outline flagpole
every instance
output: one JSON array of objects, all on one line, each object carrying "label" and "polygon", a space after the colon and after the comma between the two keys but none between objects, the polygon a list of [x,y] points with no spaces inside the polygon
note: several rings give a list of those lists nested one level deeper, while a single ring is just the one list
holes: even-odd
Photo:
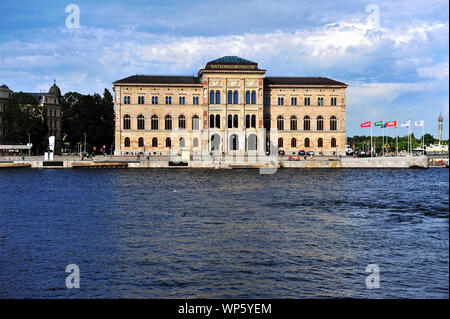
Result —
[{"label": "flagpole", "polygon": [[424,154],[425,149],[424,140],[424,122],[421,124],[423,124],[422,127],[423,129],[422,142],[423,156]]},{"label": "flagpole", "polygon": [[373,144],[372,138],[373,134],[372,133],[372,122],[374,121],[371,121],[371,150],[370,148],[371,156],[372,158],[373,154],[372,156],[373,151],[373,147],[372,142]]},{"label": "flagpole", "polygon": [[397,122],[396,131],[396,155],[398,158],[398,124]]},{"label": "flagpole", "polygon": [[382,131],[382,155],[384,158],[384,131],[385,129],[384,124],[383,122]]}]

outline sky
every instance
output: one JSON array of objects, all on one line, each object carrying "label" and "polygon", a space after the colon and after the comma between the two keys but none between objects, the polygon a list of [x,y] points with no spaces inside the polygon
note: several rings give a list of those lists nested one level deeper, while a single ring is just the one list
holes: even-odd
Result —
[{"label": "sky", "polygon": [[[60,0],[18,1],[2,0],[0,4],[0,85],[6,84],[14,91],[34,92],[47,91],[55,80],[63,93],[74,91],[86,94],[103,93],[105,87],[112,91],[112,82],[134,74],[197,75],[198,70],[209,61],[227,55],[236,55],[259,63],[259,67],[267,70],[267,76],[323,76],[347,83],[346,126],[347,136],[370,135],[370,129],[359,127],[363,121],[390,121],[425,120],[425,132],[437,136],[437,118],[441,112],[444,117],[444,138],[448,140],[449,103],[449,0],[347,1],[269,1],[261,0],[239,1],[229,0],[187,1],[183,0],[147,1],[66,1]],[[70,3],[79,7],[79,27],[74,28],[73,11],[65,9]],[[416,136],[422,136],[422,127],[412,127]],[[399,128],[399,136],[407,134],[406,128]],[[381,135],[381,130],[374,127],[374,135]]]}]

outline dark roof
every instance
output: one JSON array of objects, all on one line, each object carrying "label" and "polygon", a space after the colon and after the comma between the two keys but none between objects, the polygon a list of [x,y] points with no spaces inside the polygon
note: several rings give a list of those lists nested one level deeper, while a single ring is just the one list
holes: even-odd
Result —
[{"label": "dark roof", "polygon": [[127,84],[201,84],[201,80],[197,77],[191,76],[176,76],[154,75],[133,75],[123,79],[115,81],[114,84],[126,83]]},{"label": "dark roof", "polygon": [[269,85],[326,85],[343,86],[347,86],[347,84],[340,82],[324,77],[265,77],[264,84]]},{"label": "dark roof", "polygon": [[61,97],[61,92],[59,88],[56,84],[56,81],[52,86],[49,91],[49,94],[55,95],[57,97]]},{"label": "dark roof", "polygon": [[6,89],[10,89],[9,88],[6,84],[2,84],[4,85],[0,86],[0,88]]},{"label": "dark roof", "polygon": [[212,61],[211,61],[206,64],[205,69],[257,69],[257,63],[252,61],[241,58],[237,56],[225,56]]}]

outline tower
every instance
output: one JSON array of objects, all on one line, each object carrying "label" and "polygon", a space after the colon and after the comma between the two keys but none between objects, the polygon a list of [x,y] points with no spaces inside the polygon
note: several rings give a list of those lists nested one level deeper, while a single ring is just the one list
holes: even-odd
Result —
[{"label": "tower", "polygon": [[440,114],[438,120],[438,131],[439,147],[441,144],[442,139],[443,123],[443,117],[441,113]]}]

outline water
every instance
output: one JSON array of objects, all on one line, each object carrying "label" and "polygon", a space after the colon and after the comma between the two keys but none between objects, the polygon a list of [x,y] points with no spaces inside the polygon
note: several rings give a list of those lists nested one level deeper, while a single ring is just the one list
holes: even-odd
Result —
[{"label": "water", "polygon": [[[191,170],[177,169],[143,170],[4,170],[0,171],[0,297],[7,298],[264,298],[348,297],[379,298],[449,298],[449,183],[448,169],[406,170],[280,170],[275,175],[259,175],[257,170]],[[365,284],[367,264],[378,264],[380,271],[380,289],[367,289]],[[80,267],[80,289],[67,289],[65,266],[74,263]]]}]

